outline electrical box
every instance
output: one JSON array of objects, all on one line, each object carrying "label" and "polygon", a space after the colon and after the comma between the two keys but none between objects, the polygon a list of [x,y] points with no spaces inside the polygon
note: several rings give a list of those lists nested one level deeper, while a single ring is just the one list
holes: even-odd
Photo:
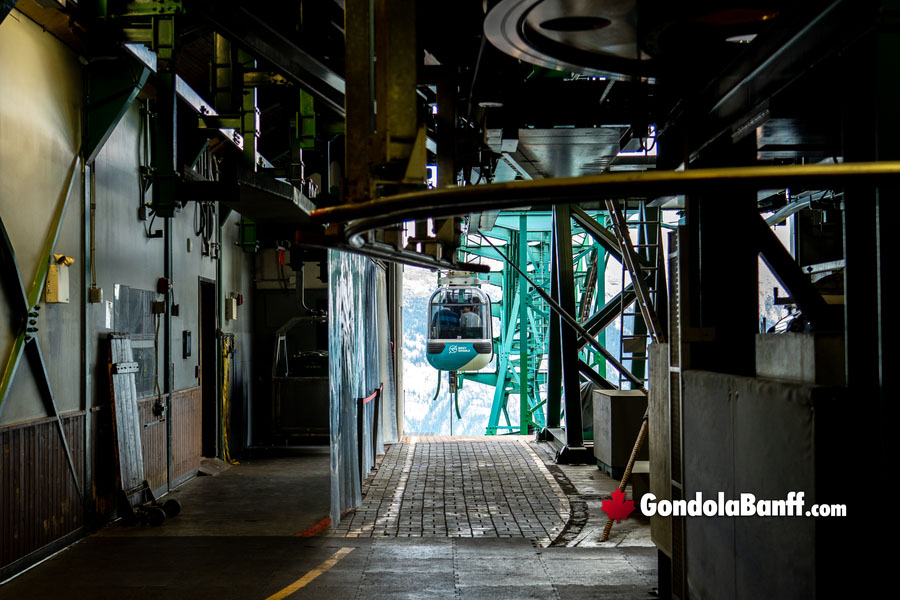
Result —
[{"label": "electrical box", "polygon": [[49,303],[69,303],[70,299],[69,290],[69,267],[66,265],[52,262],[49,268],[46,286],[46,301]]},{"label": "electrical box", "polygon": [[[639,390],[594,390],[593,394],[593,425],[594,455],[598,462],[598,467],[618,479],[629,461],[637,435],[641,428],[643,416],[647,408],[647,396]],[[648,445],[644,443],[636,460],[648,460]]]},{"label": "electrical box", "polygon": [[225,316],[226,320],[237,320],[237,311],[238,303],[237,298],[233,297],[225,298]]}]

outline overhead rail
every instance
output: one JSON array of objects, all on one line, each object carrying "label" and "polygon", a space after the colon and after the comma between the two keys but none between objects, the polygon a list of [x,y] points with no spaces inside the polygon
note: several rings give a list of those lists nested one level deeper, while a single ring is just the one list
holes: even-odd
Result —
[{"label": "overhead rail", "polygon": [[312,221],[320,223],[348,223],[345,233],[347,239],[361,247],[363,242],[360,237],[364,232],[412,220],[464,215],[481,210],[507,210],[538,205],[544,206],[604,200],[610,198],[649,199],[672,194],[708,194],[736,187],[747,187],[757,189],[782,188],[830,189],[848,185],[897,183],[900,178],[900,161],[886,161],[812,165],[782,165],[697,169],[678,171],[624,172],[590,176],[507,182],[494,184],[409,192],[353,204],[347,204],[314,210],[310,215]]}]

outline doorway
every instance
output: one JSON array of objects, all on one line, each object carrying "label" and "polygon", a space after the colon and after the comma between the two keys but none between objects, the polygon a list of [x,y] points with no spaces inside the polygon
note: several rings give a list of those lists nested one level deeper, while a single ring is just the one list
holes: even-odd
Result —
[{"label": "doorway", "polygon": [[214,281],[200,277],[199,282],[199,339],[200,379],[202,403],[202,457],[216,457],[218,453],[218,425],[217,362],[218,356],[216,334],[216,286]]}]

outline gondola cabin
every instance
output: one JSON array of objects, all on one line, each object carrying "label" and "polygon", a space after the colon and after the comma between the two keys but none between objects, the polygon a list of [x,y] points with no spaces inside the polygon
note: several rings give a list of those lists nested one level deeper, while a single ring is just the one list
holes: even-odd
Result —
[{"label": "gondola cabin", "polygon": [[452,286],[439,289],[429,299],[429,324],[426,356],[429,363],[437,369],[445,371],[476,371],[489,364],[493,356],[492,327],[490,300],[479,288],[468,286]]}]

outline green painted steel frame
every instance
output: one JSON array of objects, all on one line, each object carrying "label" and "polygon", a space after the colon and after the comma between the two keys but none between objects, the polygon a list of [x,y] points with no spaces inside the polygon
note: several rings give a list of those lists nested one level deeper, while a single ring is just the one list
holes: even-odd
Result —
[{"label": "green painted steel frame", "polygon": [[[466,239],[460,248],[461,260],[479,262],[483,259],[503,261],[503,270],[479,275],[480,280],[501,287],[502,299],[493,304],[493,316],[500,319],[499,336],[496,343],[496,371],[460,374],[460,379],[494,386],[493,402],[485,433],[492,435],[505,431],[526,434],[532,427],[558,429],[566,411],[562,410],[563,374],[579,393],[569,395],[569,410],[575,418],[566,421],[566,430],[577,417],[579,433],[572,432],[567,444],[581,447],[584,442],[581,420],[579,375],[606,389],[616,389],[607,379],[607,359],[588,343],[588,339],[565,324],[531,285],[505,259],[511,259],[559,304],[561,297],[571,294],[570,314],[588,315],[581,324],[593,337],[600,334],[619,317],[622,301],[627,307],[636,299],[632,284],[605,302],[605,271],[610,256],[620,262],[622,254],[605,212],[589,212],[573,205],[565,221],[557,214],[556,226],[562,226],[558,236],[552,211],[502,212],[487,236],[505,243],[505,249],[471,244]],[[511,422],[508,409],[509,394],[519,396],[519,423]],[[572,257],[560,262],[557,268],[552,267],[554,254]],[[648,258],[639,254],[636,259],[643,265],[649,263]],[[597,270],[590,290],[591,269]],[[566,340],[567,350],[563,352],[562,339]]]},{"label": "green painted steel frame", "polygon": [[3,281],[11,306],[13,314],[18,313],[18,330],[0,381],[0,416],[14,379],[24,351],[26,354],[47,412],[55,420],[69,467],[79,498],[84,502],[81,482],[77,474],[59,414],[36,332],[37,306],[42,291],[45,285],[52,253],[59,236],[74,182],[76,173],[80,173],[78,167],[80,154],[76,154],[69,171],[68,178],[50,225],[30,287],[26,293],[13,246],[1,217],[0,222],[0,254]]},{"label": "green painted steel frame", "polygon": [[[550,343],[559,326],[550,324],[555,314],[536,290],[508,264],[504,262],[502,271],[479,275],[482,281],[501,287],[502,299],[493,304],[493,315],[501,321],[497,343],[497,369],[492,373],[473,373],[459,374],[462,379],[493,386],[494,396],[486,432],[490,436],[502,430],[525,434],[532,428],[542,429],[546,426],[558,426],[560,415],[558,395],[560,382],[553,383],[553,369],[547,369],[547,356],[551,356]],[[551,260],[553,247],[552,230],[552,214],[548,212],[509,212],[500,214],[492,230],[487,233],[489,237],[506,243],[506,251],[486,246],[464,244],[461,249],[465,261],[481,258],[506,261],[506,254],[543,289],[556,290],[552,278]],[[587,271],[594,255],[605,264],[609,235],[585,235],[591,232],[576,220],[572,234],[571,249],[574,287],[578,309],[583,310],[583,302],[589,299],[588,315],[608,307],[598,308],[604,296],[603,277],[596,279],[598,292],[591,294],[587,288]],[[605,360],[591,348],[579,343],[580,353],[579,364],[591,363],[591,378],[605,376]],[[518,394],[520,419],[517,424],[510,422],[507,408],[510,394]],[[593,224],[594,229],[601,228],[585,211],[578,214],[582,221]],[[603,319],[604,327],[613,319]]]}]

